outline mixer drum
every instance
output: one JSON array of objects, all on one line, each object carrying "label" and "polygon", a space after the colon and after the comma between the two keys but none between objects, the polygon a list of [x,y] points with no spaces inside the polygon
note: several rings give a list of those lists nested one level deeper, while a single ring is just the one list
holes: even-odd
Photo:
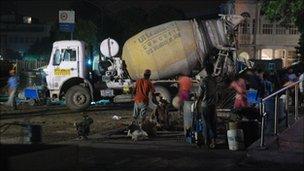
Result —
[{"label": "mixer drum", "polygon": [[194,34],[192,21],[172,21],[144,30],[131,38],[124,44],[122,56],[126,63],[128,71],[132,79],[142,78],[145,69],[150,69],[152,72],[151,79],[165,79],[182,73],[189,74],[198,64],[199,54],[198,54]]}]

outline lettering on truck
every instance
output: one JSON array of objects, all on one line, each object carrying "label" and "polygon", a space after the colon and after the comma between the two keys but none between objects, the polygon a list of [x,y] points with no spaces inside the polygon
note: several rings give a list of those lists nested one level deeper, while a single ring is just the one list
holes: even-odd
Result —
[{"label": "lettering on truck", "polygon": [[72,73],[69,72],[72,70],[68,69],[55,68],[54,71],[54,75],[57,76],[68,76]]}]

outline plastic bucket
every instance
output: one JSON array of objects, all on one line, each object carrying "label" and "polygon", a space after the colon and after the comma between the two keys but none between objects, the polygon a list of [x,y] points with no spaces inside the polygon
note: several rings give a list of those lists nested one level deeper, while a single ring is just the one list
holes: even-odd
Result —
[{"label": "plastic bucket", "polygon": [[247,101],[249,105],[250,106],[251,106],[258,103],[257,98],[257,90],[249,89],[251,90],[248,90],[246,94],[247,96]]},{"label": "plastic bucket", "polygon": [[228,130],[227,132],[227,136],[229,148],[229,150],[243,150],[245,146],[244,145],[244,137],[243,130],[241,129],[235,129],[231,130]]},{"label": "plastic bucket", "polygon": [[183,108],[183,113],[184,129],[184,133],[186,136],[186,131],[190,129],[191,127],[192,129],[193,119],[193,113],[191,111],[191,105],[195,102],[193,101],[184,101]]}]

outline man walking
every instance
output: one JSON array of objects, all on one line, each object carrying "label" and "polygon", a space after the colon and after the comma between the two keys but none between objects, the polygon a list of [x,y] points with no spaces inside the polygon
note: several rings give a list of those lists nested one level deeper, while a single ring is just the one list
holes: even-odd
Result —
[{"label": "man walking", "polygon": [[9,97],[7,102],[4,103],[4,105],[11,107],[14,109],[16,109],[16,105],[15,98],[17,90],[18,84],[18,79],[16,75],[15,70],[10,70],[10,78],[8,80],[8,93]]},{"label": "man walking", "polygon": [[215,141],[216,135],[217,137],[216,130],[216,99],[217,101],[216,94],[216,88],[217,84],[215,79],[212,75],[213,71],[213,66],[214,65],[210,64],[206,66],[206,68],[207,76],[201,80],[199,89],[198,102],[198,111],[203,119],[205,123],[205,127],[203,130],[205,141],[209,147],[210,148],[215,148],[216,143]]},{"label": "man walking", "polygon": [[141,125],[146,118],[147,114],[147,108],[149,101],[149,93],[151,92],[153,96],[155,91],[153,85],[150,80],[151,70],[147,69],[146,69],[144,73],[144,78],[137,80],[136,83],[133,93],[135,95],[134,100],[134,110],[133,117],[134,119],[139,125],[141,128]]}]

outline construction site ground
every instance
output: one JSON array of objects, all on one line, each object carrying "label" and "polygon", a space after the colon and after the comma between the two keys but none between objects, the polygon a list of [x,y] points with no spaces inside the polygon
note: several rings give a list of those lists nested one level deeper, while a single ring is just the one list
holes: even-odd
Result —
[{"label": "construction site ground", "polygon": [[[23,140],[22,127],[13,125],[1,134],[1,151],[18,148],[26,149],[32,146],[35,148],[47,148],[44,146],[55,146],[60,151],[41,150],[41,152],[32,152],[31,158],[27,155],[19,155],[20,161],[16,157],[9,160],[16,162],[15,167],[26,167],[27,163],[32,163],[28,166],[32,169],[44,167],[45,170],[49,167],[56,170],[59,168],[66,170],[245,170],[303,170],[303,148],[303,139],[290,141],[296,141],[296,148],[301,148],[290,154],[282,149],[269,151],[268,150],[260,152],[257,143],[253,144],[254,147],[239,151],[232,151],[228,149],[227,141],[221,137],[216,149],[212,150],[204,146],[200,148],[193,144],[186,143],[182,131],[159,131],[157,137],[142,141],[133,142],[130,137],[126,137],[125,127],[131,122],[132,116],[132,104],[117,104],[113,105],[108,105],[91,107],[86,113],[94,119],[89,140],[81,141],[77,139],[75,128],[72,124],[81,118],[81,113],[70,112],[65,106],[37,106],[35,107],[23,106],[16,111],[11,111],[1,108],[0,124],[17,122],[24,123],[38,124],[42,126],[42,144],[26,146],[21,145]],[[296,131],[300,138],[303,133],[303,122],[295,128],[291,127],[290,129],[302,130],[302,132]],[[177,123],[182,121],[177,112],[173,112],[172,115],[176,117]],[[267,156],[267,160],[258,160],[260,155]],[[114,114],[122,118],[117,120],[113,119]],[[273,160],[270,159],[279,155],[281,159]],[[48,160],[43,160],[40,156],[48,156]],[[15,144],[22,147],[17,147],[7,144]],[[32,160],[41,161],[33,164]],[[267,146],[272,146],[270,141]],[[291,143],[286,139],[285,142]]]}]

